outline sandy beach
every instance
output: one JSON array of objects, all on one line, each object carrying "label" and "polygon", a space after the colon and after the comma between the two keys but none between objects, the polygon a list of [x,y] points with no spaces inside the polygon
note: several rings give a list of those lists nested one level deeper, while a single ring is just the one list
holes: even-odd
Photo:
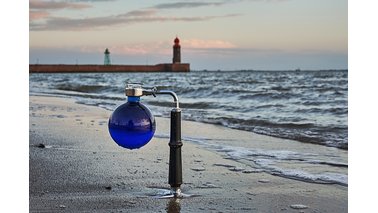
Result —
[{"label": "sandy beach", "polygon": [[[220,144],[235,141],[235,146],[248,140],[254,143],[243,144],[252,148],[273,148],[278,150],[290,147],[299,151],[316,149],[324,153],[330,152],[330,148],[322,146],[302,143],[255,134],[214,125],[188,121],[183,121],[182,126],[184,147],[182,147],[183,163],[183,193],[199,196],[182,199],[158,199],[154,196],[169,188],[168,181],[168,165],[169,149],[168,145],[169,119],[157,117],[157,128],[155,136],[150,143],[138,150],[126,150],[116,145],[109,136],[107,122],[111,112],[98,107],[77,104],[73,99],[51,97],[29,96],[29,134],[30,138],[29,151],[29,204],[30,212],[348,212],[348,187],[336,184],[317,184],[286,178],[247,168],[243,161],[235,161],[210,150],[190,139],[199,138],[218,140]],[[346,150],[342,155],[348,155]]]}]

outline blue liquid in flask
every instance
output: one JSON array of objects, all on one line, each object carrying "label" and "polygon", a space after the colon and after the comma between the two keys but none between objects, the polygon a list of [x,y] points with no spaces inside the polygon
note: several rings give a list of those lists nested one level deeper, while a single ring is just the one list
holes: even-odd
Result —
[{"label": "blue liquid in flask", "polygon": [[109,128],[109,132],[113,140],[120,146],[129,149],[137,149],[142,147],[148,143],[152,138],[155,132],[156,128],[156,123],[154,117],[151,112],[144,104],[140,103],[140,98],[138,97],[128,96],[128,102],[121,105],[113,112],[109,119],[108,128]]}]

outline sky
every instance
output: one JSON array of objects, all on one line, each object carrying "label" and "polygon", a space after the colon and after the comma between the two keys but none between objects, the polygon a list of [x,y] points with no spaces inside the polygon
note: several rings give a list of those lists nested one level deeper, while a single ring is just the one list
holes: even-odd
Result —
[{"label": "sky", "polygon": [[[169,53],[174,37],[178,35],[182,41],[187,41],[187,46],[182,46],[183,61],[190,62],[192,68],[202,69],[226,67],[230,69],[290,69],[294,67],[317,69],[328,68],[348,68],[348,111],[349,163],[349,196],[348,211],[353,212],[371,212],[374,206],[365,204],[376,202],[375,196],[359,196],[369,189],[377,189],[378,173],[369,172],[375,166],[377,145],[376,140],[377,102],[374,96],[377,90],[377,66],[378,32],[375,26],[378,19],[376,1],[349,0],[347,9],[347,1],[330,0],[242,1],[234,1],[222,4],[174,9],[156,9],[155,16],[166,17],[200,17],[205,18],[211,15],[239,14],[236,16],[193,21],[173,20],[138,21],[108,24],[95,27],[88,26],[82,22],[88,19],[98,17],[105,19],[130,12],[146,9],[164,3],[180,3],[180,1],[147,1],[139,0],[133,5],[130,0],[118,1],[65,1],[66,3],[85,4],[87,8],[63,7],[59,8],[31,7],[23,0],[0,1],[0,20],[1,26],[5,29],[0,40],[5,63],[2,64],[3,76],[0,80],[1,96],[4,103],[12,104],[1,104],[5,130],[1,137],[1,141],[17,141],[17,143],[4,143],[0,152],[1,166],[6,172],[0,178],[5,184],[2,188],[5,200],[2,204],[2,209],[18,212],[26,212],[29,208],[29,183],[27,177],[29,161],[29,123],[28,119],[29,113],[29,76],[27,62],[34,63],[38,60],[42,63],[74,63],[76,59],[80,63],[102,63],[104,48],[118,47],[148,49],[156,45],[153,41],[167,44],[166,53],[135,54],[112,50],[112,58],[123,64],[145,62],[148,57],[151,63],[170,61],[171,57]],[[207,47],[202,49],[188,46],[192,38],[210,45],[213,40],[229,42],[234,46],[226,48]],[[42,28],[55,23],[60,19],[75,20],[83,26],[80,30],[57,24],[55,30]],[[231,57],[222,61],[219,55],[226,49]],[[84,49],[97,47],[102,51],[90,53]],[[280,57],[288,59],[283,64],[281,60],[276,61]],[[113,45],[121,37],[123,41],[117,45]],[[288,25],[290,18],[297,21]],[[207,54],[204,58],[205,50],[216,55]],[[153,34],[148,27],[157,30]],[[228,25],[221,25],[222,20]],[[24,51],[29,45],[29,51]],[[28,9],[30,14],[28,23]],[[297,60],[302,57],[306,60]]]},{"label": "sky", "polygon": [[77,0],[53,1],[29,0],[29,64],[104,64],[104,49],[109,48],[112,64],[147,64],[170,63],[172,59],[172,49],[173,41],[176,36],[180,37],[182,63],[191,63],[192,70],[235,70],[252,69],[257,70],[328,69],[348,69],[348,0],[205,0],[201,1],[195,0],[184,1],[176,0],[140,0],[136,1],[114,0]]}]

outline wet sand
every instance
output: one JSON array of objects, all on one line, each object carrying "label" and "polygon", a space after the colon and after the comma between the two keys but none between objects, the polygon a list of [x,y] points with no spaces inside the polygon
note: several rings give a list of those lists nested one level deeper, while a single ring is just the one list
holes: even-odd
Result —
[{"label": "wet sand", "polygon": [[[150,143],[138,150],[126,150],[116,145],[111,139],[107,130],[107,121],[111,112],[100,108],[77,104],[71,99],[48,97],[30,96],[30,106],[29,185],[29,202],[30,212],[181,212],[348,212],[348,187],[332,184],[315,184],[280,177],[261,172],[242,169],[245,165],[207,150],[195,143],[186,140],[182,148],[183,162],[183,193],[200,196],[184,199],[158,199],[154,196],[169,188],[168,182],[168,160],[169,154],[168,139],[162,136],[169,134],[169,119],[157,118],[157,128],[156,135]],[[183,137],[210,138],[232,141],[243,141],[243,138],[256,141],[252,146],[277,146],[277,148],[294,145],[298,149],[307,148],[289,141],[202,123],[183,121]]]}]

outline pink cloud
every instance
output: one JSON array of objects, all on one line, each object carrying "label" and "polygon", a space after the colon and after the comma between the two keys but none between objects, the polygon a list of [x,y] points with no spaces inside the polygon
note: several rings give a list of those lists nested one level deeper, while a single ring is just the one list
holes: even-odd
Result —
[{"label": "pink cloud", "polygon": [[42,19],[49,16],[50,14],[50,13],[43,11],[29,11],[29,18],[31,21],[35,20]]},{"label": "pink cloud", "polygon": [[183,46],[186,48],[192,48],[196,49],[199,48],[203,49],[210,48],[215,49],[220,48],[224,49],[231,48],[235,48],[236,46],[230,42],[222,40],[209,40],[195,39],[191,39],[185,40],[185,39],[181,41],[182,46]]},{"label": "pink cloud", "polygon": [[111,53],[111,54],[124,55],[144,55],[154,53],[154,54],[167,55],[172,53],[172,44],[168,44],[167,42],[159,42],[155,43],[147,43],[129,44],[113,46],[105,47],[83,47],[79,48],[81,52],[93,53],[94,52],[103,52],[107,47]]},{"label": "pink cloud", "polygon": [[45,1],[35,0],[31,0],[29,3],[29,9],[63,9],[67,8],[72,9],[83,9],[91,7],[92,6],[88,4],[78,3],[63,2],[51,1]]},{"label": "pink cloud", "polygon": [[[145,55],[150,54],[167,55],[171,55],[172,53],[173,38],[172,41],[168,41],[145,43],[138,43],[119,45],[103,47],[95,46],[89,46],[77,48],[82,52],[92,53],[95,52],[103,52],[107,47],[112,54],[123,55]],[[192,39],[181,39],[180,43],[183,49],[188,52],[196,51],[198,53],[205,53],[208,51],[212,52],[217,51],[224,51],[234,49],[237,47],[230,42],[216,39],[212,40]]]}]

